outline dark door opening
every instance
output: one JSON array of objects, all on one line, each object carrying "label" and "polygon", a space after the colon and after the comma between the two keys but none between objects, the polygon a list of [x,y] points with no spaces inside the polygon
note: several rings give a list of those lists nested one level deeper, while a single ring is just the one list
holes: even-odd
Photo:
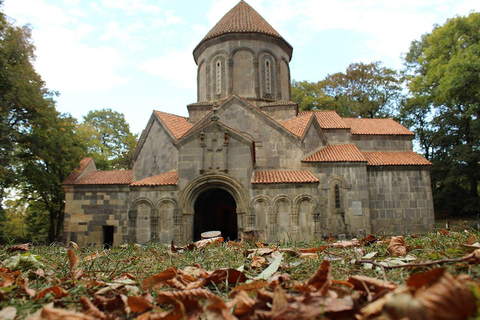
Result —
[{"label": "dark door opening", "polygon": [[103,226],[103,244],[104,248],[110,248],[113,246],[114,234],[114,226]]},{"label": "dark door opening", "polygon": [[195,203],[194,210],[195,210],[194,221],[194,240],[200,240],[202,232],[219,230],[221,233],[223,238],[233,240],[237,239],[237,223],[236,204],[235,200],[229,192],[221,189],[211,189],[200,194]]}]

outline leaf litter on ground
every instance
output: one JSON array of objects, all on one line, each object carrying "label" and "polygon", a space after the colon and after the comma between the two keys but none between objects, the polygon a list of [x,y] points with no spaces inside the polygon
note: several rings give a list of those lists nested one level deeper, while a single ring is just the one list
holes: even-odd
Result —
[{"label": "leaf litter on ground", "polygon": [[[189,244],[181,247],[160,245],[115,247],[109,250],[94,250],[73,245],[69,248],[28,246],[28,257],[34,257],[39,264],[23,265],[11,263],[20,255],[6,247],[0,248],[5,257],[0,266],[0,312],[2,319],[26,318],[32,319],[304,319],[466,319],[478,316],[480,293],[480,250],[474,246],[479,235],[469,232],[438,232],[423,236],[380,238],[370,235],[362,239],[323,242],[278,244],[274,246],[262,243],[224,242],[218,239]],[[442,259],[429,259],[433,253]]]}]

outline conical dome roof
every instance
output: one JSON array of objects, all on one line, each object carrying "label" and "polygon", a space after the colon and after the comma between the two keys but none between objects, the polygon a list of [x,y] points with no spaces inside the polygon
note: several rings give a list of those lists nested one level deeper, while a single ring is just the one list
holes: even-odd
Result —
[{"label": "conical dome roof", "polygon": [[267,35],[281,39],[284,42],[290,47],[291,47],[280,35],[259,13],[243,0],[242,0],[227,13],[224,16],[208,33],[197,46],[194,51],[200,47],[205,41],[225,34],[238,33],[258,33]]}]

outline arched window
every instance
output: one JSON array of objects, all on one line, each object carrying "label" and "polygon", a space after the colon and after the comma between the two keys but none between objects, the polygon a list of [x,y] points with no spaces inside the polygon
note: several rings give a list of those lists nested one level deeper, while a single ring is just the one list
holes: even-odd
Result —
[{"label": "arched window", "polygon": [[334,187],[334,198],[335,202],[334,203],[335,205],[335,209],[341,209],[341,203],[340,188],[338,184],[337,183]]},{"label": "arched window", "polygon": [[219,95],[221,94],[222,84],[222,65],[221,60],[217,60],[216,63],[216,94]]},{"label": "arched window", "polygon": [[269,59],[266,59],[265,62],[265,87],[266,93],[270,94],[271,92],[271,64]]}]

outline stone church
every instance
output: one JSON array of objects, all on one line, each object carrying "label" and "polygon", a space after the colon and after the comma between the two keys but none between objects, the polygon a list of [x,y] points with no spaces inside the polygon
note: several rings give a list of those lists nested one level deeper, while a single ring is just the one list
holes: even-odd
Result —
[{"label": "stone church", "polygon": [[153,241],[183,243],[198,239],[203,231],[219,230],[225,238],[238,239],[243,231],[254,230],[263,241],[306,241],[331,235],[361,236],[370,233],[402,234],[427,232],[433,228],[434,218],[429,161],[412,151],[413,133],[391,119],[342,118],[334,111],[301,112],[291,99],[289,63],[294,49],[263,17],[244,1],[240,1],[208,33],[192,51],[197,67],[198,101],[188,105],[189,118],[158,111],[153,112],[139,140],[132,160],[133,170],[98,171],[92,158],[85,158],[63,183],[66,192],[64,237],[80,244],[119,244],[131,242],[144,244]]}]

